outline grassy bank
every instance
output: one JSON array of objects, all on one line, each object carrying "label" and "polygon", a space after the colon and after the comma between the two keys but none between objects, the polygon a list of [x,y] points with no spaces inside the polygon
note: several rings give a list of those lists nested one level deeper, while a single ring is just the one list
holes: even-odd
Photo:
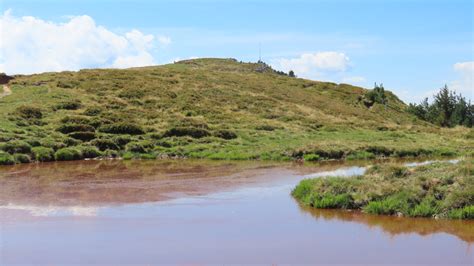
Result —
[{"label": "grassy bank", "polygon": [[261,72],[261,65],[226,59],[197,59],[167,65],[121,70],[99,69],[17,76],[8,84],[13,93],[0,99],[0,164],[22,163],[32,161],[70,160],[100,157],[113,157],[151,159],[165,157],[176,157],[245,160],[287,160],[368,159],[379,157],[408,157],[465,155],[474,151],[474,134],[472,129],[461,127],[450,129],[440,128],[420,120],[406,110],[407,106],[393,94],[386,91],[386,105],[370,101],[367,89],[348,85],[292,78],[267,68]]},{"label": "grassy bank", "polygon": [[291,194],[303,204],[316,208],[356,209],[372,214],[399,215],[415,217],[433,217],[459,219],[474,219],[474,160],[466,159],[456,164],[446,163],[437,163],[415,167],[406,167],[398,165],[377,165],[370,167],[363,176],[349,177],[332,177],[302,180]]}]

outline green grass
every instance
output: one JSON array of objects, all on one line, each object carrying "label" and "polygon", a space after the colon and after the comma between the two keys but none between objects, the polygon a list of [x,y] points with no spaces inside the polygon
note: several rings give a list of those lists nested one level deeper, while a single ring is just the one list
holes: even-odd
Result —
[{"label": "green grass", "polygon": [[363,176],[348,177],[330,177],[304,180],[299,183],[292,192],[293,196],[303,204],[317,208],[358,209],[370,214],[397,215],[416,217],[434,217],[458,219],[474,219],[474,159],[465,159],[457,164],[445,163],[439,163],[411,168],[395,165],[377,165],[370,167]]},{"label": "green grass", "polygon": [[474,145],[472,129],[460,127],[449,129],[439,128],[417,119],[406,111],[407,106],[392,93],[387,92],[388,105],[375,104],[369,108],[363,103],[368,90],[350,85],[313,81],[278,75],[270,70],[260,73],[256,71],[258,64],[242,63],[229,59],[197,59],[166,65],[122,70],[100,69],[18,76],[9,83],[13,94],[0,99],[0,113],[7,114],[0,117],[0,149],[12,154],[19,153],[29,155],[33,160],[37,160],[33,150],[27,151],[21,142],[25,142],[32,147],[47,147],[55,151],[68,147],[94,146],[102,152],[99,156],[118,156],[126,152],[154,154],[158,157],[176,157],[245,160],[297,160],[370,159],[378,157],[403,157],[473,155]]}]

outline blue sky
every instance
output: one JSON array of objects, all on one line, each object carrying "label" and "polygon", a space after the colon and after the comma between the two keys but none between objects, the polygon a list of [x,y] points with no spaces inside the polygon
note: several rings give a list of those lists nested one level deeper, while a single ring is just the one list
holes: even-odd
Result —
[{"label": "blue sky", "polygon": [[[176,60],[198,57],[232,57],[244,61],[258,61],[258,47],[261,42],[263,59],[278,69],[285,70],[294,69],[299,76],[312,79],[351,83],[370,88],[374,82],[383,83],[385,87],[396,92],[406,102],[418,101],[432,94],[445,83],[473,100],[474,22],[474,1],[452,0],[448,1],[396,0],[381,1],[369,0],[351,1],[347,0],[319,1],[222,1],[201,0],[191,1],[89,1],[47,1],[1,0],[3,53],[0,58],[1,70],[10,73],[27,73],[96,67],[121,67],[168,63]],[[29,58],[34,58],[37,63],[28,65]]]}]

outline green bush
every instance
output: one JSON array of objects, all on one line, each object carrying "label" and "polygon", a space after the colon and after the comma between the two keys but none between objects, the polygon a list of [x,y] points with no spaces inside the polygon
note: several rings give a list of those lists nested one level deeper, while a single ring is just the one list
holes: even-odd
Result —
[{"label": "green bush", "polygon": [[369,202],[363,209],[366,212],[372,214],[378,214],[393,215],[399,212],[405,215],[408,215],[410,206],[409,203],[409,199],[406,193],[400,193],[393,195],[381,200]]},{"label": "green bush", "polygon": [[134,158],[136,156],[131,152],[127,152],[122,155],[122,159],[126,160],[130,160]]},{"label": "green bush", "polygon": [[66,134],[74,132],[95,132],[95,128],[89,125],[85,124],[66,124],[62,125],[56,130],[64,134]]},{"label": "green bush", "polygon": [[13,156],[8,153],[2,152],[0,152],[0,165],[11,165],[15,164],[15,160]]},{"label": "green bush", "polygon": [[54,110],[58,110],[62,109],[67,110],[76,110],[80,108],[81,108],[82,105],[80,101],[78,100],[69,100],[57,104],[54,108]]},{"label": "green bush", "polygon": [[68,136],[74,139],[80,140],[83,141],[89,141],[96,138],[96,136],[95,132],[71,132],[73,133],[69,133]]},{"label": "green bush", "polygon": [[126,151],[134,153],[146,153],[155,146],[152,143],[148,141],[142,141],[140,142],[131,142],[126,145]]},{"label": "green bush", "polygon": [[257,130],[266,131],[273,131],[277,128],[276,127],[269,125],[261,125],[259,127],[258,125],[255,129]]},{"label": "green bush", "polygon": [[20,163],[27,163],[31,162],[31,160],[29,156],[25,154],[16,153],[18,154],[14,154],[14,158],[15,162]]},{"label": "green bush", "polygon": [[109,150],[105,150],[103,154],[103,156],[107,157],[108,158],[117,158],[119,157],[119,153],[115,150],[113,150],[107,149]]},{"label": "green bush", "polygon": [[228,140],[237,138],[237,134],[229,130],[220,130],[214,133],[215,138],[216,137]]},{"label": "green bush", "polygon": [[320,197],[314,197],[312,203],[311,201],[311,206],[315,207],[316,208],[321,208],[325,209],[338,208],[346,209],[350,208],[352,204],[352,200],[350,196],[351,195],[345,194],[335,195],[327,194],[329,195],[324,195]]},{"label": "green bush", "polygon": [[374,159],[375,157],[375,155],[373,153],[365,151],[354,151],[356,152],[352,152],[345,158],[348,160],[363,160]]},{"label": "green bush", "polygon": [[112,140],[114,141],[116,145],[122,148],[126,146],[125,145],[132,141],[132,138],[130,136],[126,135],[121,135],[117,136],[114,136]]},{"label": "green bush", "polygon": [[423,202],[415,206],[411,212],[410,211],[410,216],[417,217],[431,217],[438,213],[439,211],[437,207],[431,203],[426,201],[423,201]]},{"label": "green bush", "polygon": [[463,208],[455,209],[451,211],[448,213],[448,217],[454,219],[474,219],[474,205],[469,205],[471,206],[466,206]]},{"label": "green bush", "polygon": [[41,109],[37,107],[31,106],[21,106],[16,108],[15,113],[19,115],[21,117],[28,120],[31,119],[41,119],[43,116]]},{"label": "green bush", "polygon": [[101,126],[98,130],[105,133],[116,134],[125,134],[136,135],[140,135],[145,133],[141,126],[135,124],[122,122],[123,123],[116,123],[108,125]]},{"label": "green bush", "polygon": [[164,133],[164,137],[170,137],[177,136],[175,137],[189,136],[193,138],[199,138],[206,137],[212,135],[206,129],[190,127],[176,127],[168,130]]},{"label": "green bush", "polygon": [[103,109],[99,107],[89,107],[85,109],[83,114],[89,116],[96,116],[102,113]]},{"label": "green bush", "polygon": [[392,150],[389,148],[381,146],[370,146],[366,148],[366,151],[376,155],[379,156],[390,156],[392,153],[393,155],[393,150]]},{"label": "green bush", "polygon": [[293,196],[304,204],[309,205],[311,204],[311,196],[313,191],[313,187],[314,179],[304,179],[293,189],[292,194]]},{"label": "green bush", "polygon": [[66,145],[62,142],[58,141],[54,139],[48,138],[44,139],[43,138],[40,142],[41,146],[51,148],[55,150],[57,150],[66,147]]},{"label": "green bush", "polygon": [[63,148],[55,152],[54,156],[57,161],[59,161],[79,160],[83,158],[81,152],[76,148],[68,147],[70,148]]},{"label": "green bush", "polygon": [[38,139],[30,138],[28,139],[23,140],[28,143],[30,146],[35,147],[41,146],[41,144],[39,140]]},{"label": "green bush", "polygon": [[304,161],[316,161],[320,160],[320,156],[317,154],[304,154],[303,157]]},{"label": "green bush", "polygon": [[101,139],[95,139],[90,142],[91,145],[96,146],[99,150],[103,151],[110,150],[119,150],[120,148],[113,140],[104,138],[99,138]]},{"label": "green bush", "polygon": [[76,146],[80,144],[81,142],[82,141],[69,137],[67,137],[63,139],[63,143],[67,146]]},{"label": "green bush", "polygon": [[155,154],[150,153],[146,153],[144,154],[140,154],[140,159],[147,160],[153,160],[157,158],[157,155]]},{"label": "green bush", "polygon": [[96,147],[92,146],[79,146],[78,148],[81,153],[83,158],[96,158],[102,156],[102,154]]},{"label": "green bush", "polygon": [[36,147],[32,148],[32,153],[35,160],[42,162],[53,161],[54,159],[54,151],[52,148],[44,147]]},{"label": "green bush", "polygon": [[13,140],[6,143],[0,145],[0,150],[2,150],[11,154],[18,153],[22,153],[27,154],[31,152],[31,146],[27,142],[18,140]]}]

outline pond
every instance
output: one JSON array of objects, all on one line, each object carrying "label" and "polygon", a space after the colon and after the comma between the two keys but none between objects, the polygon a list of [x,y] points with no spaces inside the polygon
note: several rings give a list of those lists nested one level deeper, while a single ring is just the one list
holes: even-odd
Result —
[{"label": "pond", "polygon": [[302,178],[330,175],[346,175],[362,174],[368,162],[305,164],[273,162],[216,162],[185,160],[163,161],[109,161],[105,160],[21,165],[0,168],[0,186],[1,264],[144,264],[221,264],[225,263],[250,264],[316,264],[366,264],[370,263],[413,264],[474,264],[474,221],[459,221],[376,216],[356,212],[309,209],[299,205],[289,193]]}]

